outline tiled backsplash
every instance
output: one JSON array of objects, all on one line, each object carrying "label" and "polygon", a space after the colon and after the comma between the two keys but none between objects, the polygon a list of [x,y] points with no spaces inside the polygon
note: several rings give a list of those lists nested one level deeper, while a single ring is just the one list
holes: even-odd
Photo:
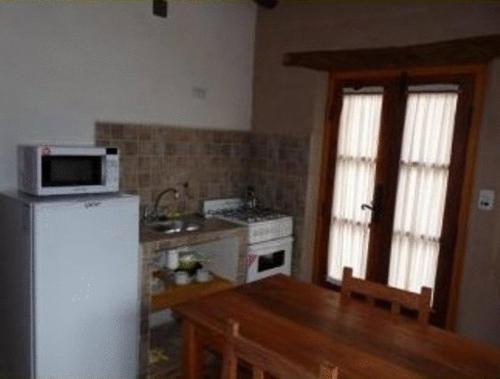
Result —
[{"label": "tiled backsplash", "polygon": [[[200,200],[241,195],[245,190],[248,168],[248,145],[249,133],[245,132],[201,130],[169,127],[113,124],[98,123],[96,127],[96,144],[119,147],[121,154],[121,189],[126,192],[140,194],[142,206],[151,205],[157,195],[166,188],[173,187],[179,190],[181,195],[177,202],[169,195],[162,204],[166,205],[167,211],[196,212],[200,211]],[[186,182],[188,187],[183,187]]]},{"label": "tiled backsplash", "polygon": [[298,213],[303,213],[305,206],[305,192],[307,177],[307,166],[309,150],[309,138],[301,137],[264,134],[251,134],[250,139],[249,184],[255,186],[260,200],[264,205],[283,210],[292,210]]},{"label": "tiled backsplash", "polygon": [[295,241],[294,250],[294,272],[296,272],[301,252],[304,218],[309,149],[309,137],[302,137],[234,131],[189,129],[164,126],[108,123],[97,123],[95,131],[96,145],[113,146],[120,148],[121,170],[121,189],[126,192],[140,195],[142,207],[151,205],[158,193],[171,186],[179,190],[182,196],[176,201],[169,194],[162,203],[169,211],[191,212],[199,212],[201,203],[205,199],[243,196],[248,185],[254,185],[260,205],[279,210],[293,216],[295,225],[294,230]]}]

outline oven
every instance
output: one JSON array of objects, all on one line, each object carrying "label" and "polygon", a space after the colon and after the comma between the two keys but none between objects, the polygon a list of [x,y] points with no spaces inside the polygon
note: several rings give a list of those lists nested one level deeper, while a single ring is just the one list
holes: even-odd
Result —
[{"label": "oven", "polygon": [[247,282],[251,282],[265,278],[273,275],[280,274],[291,275],[291,261],[293,242],[293,237],[289,236],[290,237],[281,238],[264,242],[248,245],[247,264]]}]

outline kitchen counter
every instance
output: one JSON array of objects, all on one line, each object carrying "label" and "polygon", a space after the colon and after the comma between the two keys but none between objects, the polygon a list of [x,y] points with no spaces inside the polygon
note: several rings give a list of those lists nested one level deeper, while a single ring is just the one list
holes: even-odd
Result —
[{"label": "kitchen counter", "polygon": [[152,302],[151,280],[154,272],[158,269],[156,265],[163,251],[179,247],[198,245],[229,238],[238,240],[238,276],[235,285],[244,283],[246,276],[246,270],[245,263],[247,251],[248,235],[247,227],[222,220],[213,218],[205,219],[199,216],[190,216],[189,220],[201,225],[200,229],[195,231],[186,231],[168,234],[157,231],[145,226],[141,226],[140,231],[141,263],[142,269],[141,289],[141,311],[140,372],[140,378],[149,377],[148,359],[151,337],[149,317],[154,308]]},{"label": "kitchen counter", "polygon": [[195,231],[167,234],[159,232],[142,225],[140,232],[140,242],[143,247],[153,247],[160,250],[168,249],[188,245],[192,245],[232,237],[246,237],[246,233],[247,227],[222,220],[213,218],[206,218],[193,216],[188,219],[202,225],[200,229]]}]

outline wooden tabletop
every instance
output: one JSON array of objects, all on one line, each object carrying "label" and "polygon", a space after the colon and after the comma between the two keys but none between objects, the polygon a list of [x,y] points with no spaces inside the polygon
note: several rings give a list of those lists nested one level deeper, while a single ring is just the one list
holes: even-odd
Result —
[{"label": "wooden tabletop", "polygon": [[[230,318],[239,322],[242,335],[277,352],[315,373],[322,362],[327,361],[339,366],[340,378],[500,378],[500,350],[471,341],[449,332],[430,326],[422,326],[413,320],[394,319],[389,312],[352,301],[348,304],[341,305],[338,293],[300,282],[284,276],[280,275],[208,296],[190,303],[183,304],[174,308],[194,330],[222,336]],[[189,345],[186,351],[195,351]],[[194,377],[193,371],[185,377]]]}]

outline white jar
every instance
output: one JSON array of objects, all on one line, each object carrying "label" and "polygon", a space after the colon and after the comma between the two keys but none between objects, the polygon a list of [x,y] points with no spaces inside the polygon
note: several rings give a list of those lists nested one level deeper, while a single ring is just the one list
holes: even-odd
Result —
[{"label": "white jar", "polygon": [[167,258],[167,268],[171,270],[174,270],[178,268],[179,264],[179,255],[177,250],[170,250],[166,252]]}]

